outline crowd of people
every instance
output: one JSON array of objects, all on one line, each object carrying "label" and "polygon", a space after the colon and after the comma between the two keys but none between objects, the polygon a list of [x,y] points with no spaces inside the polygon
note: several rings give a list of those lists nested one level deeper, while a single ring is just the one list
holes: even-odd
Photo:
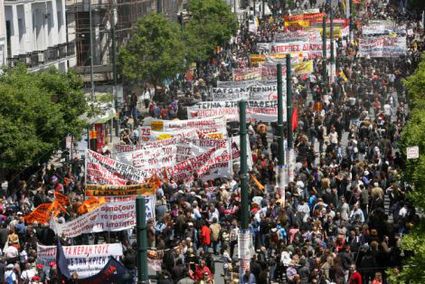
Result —
[{"label": "crowd of people", "polygon": [[[206,182],[198,180],[189,185],[170,178],[156,192],[156,220],[148,220],[148,248],[163,251],[162,266],[156,283],[213,283],[217,277],[228,283],[387,283],[387,268],[400,268],[404,257],[411,253],[400,248],[401,237],[409,232],[419,218],[405,194],[411,189],[401,179],[404,161],[397,143],[408,113],[408,105],[402,79],[412,73],[425,46],[424,29],[416,19],[409,18],[390,5],[375,5],[376,1],[368,1],[368,7],[359,7],[358,11],[366,10],[363,22],[378,15],[408,25],[408,55],[399,58],[375,59],[357,57],[361,24],[355,29],[353,41],[338,39],[337,78],[332,84],[325,83],[322,59],[315,59],[313,73],[306,78],[293,77],[294,101],[298,109],[298,126],[294,134],[294,146],[296,154],[295,177],[286,187],[284,200],[276,191],[277,125],[260,122],[249,124],[248,130],[253,163],[251,178],[257,180],[263,187],[254,182],[250,183],[250,213],[249,228],[252,238],[252,258],[249,266],[239,278],[238,258],[238,237],[240,229],[241,198],[238,173],[231,179],[217,179]],[[40,204],[54,201],[56,192],[68,195],[71,202],[67,214],[61,213],[58,217],[68,221],[78,215],[78,209],[84,200],[83,162],[76,159],[68,165],[60,167],[46,167],[27,181],[12,180],[2,188],[0,243],[0,283],[61,283],[55,261],[46,267],[37,262],[37,244],[55,245],[55,236],[48,224],[27,223],[23,217]],[[208,98],[207,91],[218,80],[229,80],[232,68],[249,65],[248,55],[256,51],[256,43],[270,39],[282,27],[282,23],[266,17],[261,19],[257,34],[250,33],[244,23],[232,44],[220,51],[212,61],[189,80],[185,79],[171,86],[164,98],[145,101],[146,115],[161,119],[185,118],[184,105],[176,94],[183,94],[185,100],[194,101]],[[136,247],[133,235],[124,232],[100,233],[62,240],[63,244],[70,245],[117,241],[122,243],[125,251],[121,262],[133,273],[136,269]],[[126,130],[121,137],[124,144],[131,144],[140,139],[137,131],[140,115],[135,109],[137,98],[132,100],[128,115],[137,122],[134,133]],[[217,263],[223,266],[223,275],[215,276]],[[308,8],[316,7],[315,1],[304,1]],[[329,10],[330,6],[324,5],[322,9]]]}]

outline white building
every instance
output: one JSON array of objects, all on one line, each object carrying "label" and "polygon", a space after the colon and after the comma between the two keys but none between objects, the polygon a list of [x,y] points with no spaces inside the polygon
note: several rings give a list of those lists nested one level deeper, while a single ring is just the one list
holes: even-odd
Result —
[{"label": "white building", "polygon": [[[4,3],[4,17],[6,36],[6,65],[13,66],[19,62],[23,62],[33,71],[44,69],[50,66],[55,66],[62,71],[66,71],[75,64],[75,43],[68,40],[66,15],[65,0],[18,0],[12,1],[6,0]],[[1,51],[1,27],[0,29],[0,53]]]}]

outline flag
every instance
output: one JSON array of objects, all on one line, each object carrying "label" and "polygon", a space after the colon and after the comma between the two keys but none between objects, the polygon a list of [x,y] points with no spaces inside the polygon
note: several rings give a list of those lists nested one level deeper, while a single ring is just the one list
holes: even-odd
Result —
[{"label": "flag", "polygon": [[41,204],[36,208],[29,214],[25,216],[24,217],[25,222],[29,224],[32,223],[37,222],[41,224],[43,224],[48,223],[48,222],[50,218],[50,214],[52,209],[51,205],[53,204],[51,203],[45,203]]},{"label": "flag", "polygon": [[295,131],[296,127],[297,129],[298,123],[298,110],[296,106],[294,106],[292,113],[291,119],[291,123],[292,131]]},{"label": "flag", "polygon": [[70,204],[68,196],[65,195],[59,192],[56,191],[54,192],[55,200],[59,201],[57,202],[63,206],[68,206]]},{"label": "flag", "polygon": [[251,175],[251,179],[259,190],[264,191],[265,188],[264,185],[262,185],[254,175]]},{"label": "flag", "polygon": [[55,217],[59,215],[59,214],[63,212],[63,213],[67,213],[67,210],[65,208],[59,201],[56,200],[51,203],[49,208],[48,211],[49,211],[48,220],[49,220],[51,215],[53,214]]},{"label": "flag", "polygon": [[71,275],[68,266],[67,261],[64,254],[62,246],[59,239],[57,241],[57,246],[56,261],[57,269],[59,274],[59,278],[65,278],[65,280],[69,280],[71,277]]},{"label": "flag", "polygon": [[348,80],[348,79],[344,72],[345,71],[341,71],[339,74],[339,75],[346,83]]},{"label": "flag", "polygon": [[130,272],[123,264],[111,256],[108,262],[100,271],[100,272],[94,275],[87,278],[82,279],[78,279],[71,283],[84,284],[100,284],[113,283],[130,284],[134,283],[132,274]]},{"label": "flag", "polygon": [[105,198],[103,197],[97,198],[92,196],[83,202],[81,206],[79,206],[77,210],[78,214],[82,215],[86,213],[90,212],[94,210],[106,202]]}]

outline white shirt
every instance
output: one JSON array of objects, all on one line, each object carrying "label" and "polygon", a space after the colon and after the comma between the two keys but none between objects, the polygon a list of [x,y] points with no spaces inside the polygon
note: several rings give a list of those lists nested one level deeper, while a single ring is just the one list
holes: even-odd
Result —
[{"label": "white shirt", "polygon": [[8,278],[8,276],[9,278],[10,276],[14,283],[17,281],[16,273],[13,270],[13,269],[9,270],[6,270],[4,274],[4,276],[5,282]]},{"label": "white shirt", "polygon": [[285,266],[289,266],[289,265],[291,262],[291,256],[290,252],[286,251],[282,251],[281,256],[281,260],[280,258],[281,263]]},{"label": "white shirt", "polygon": [[334,132],[330,132],[329,136],[330,140],[331,143],[333,144],[337,144],[338,142],[338,134],[335,130]]},{"label": "white shirt", "polygon": [[27,269],[29,270],[24,270],[21,275],[21,279],[25,281],[26,280],[31,281],[32,279],[36,274],[37,273],[35,269]]}]

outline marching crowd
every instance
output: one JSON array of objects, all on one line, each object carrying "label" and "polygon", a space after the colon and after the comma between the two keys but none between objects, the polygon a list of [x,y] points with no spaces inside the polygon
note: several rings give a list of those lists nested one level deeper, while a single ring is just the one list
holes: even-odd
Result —
[{"label": "marching crowd", "polygon": [[[158,273],[158,283],[213,283],[216,261],[223,264],[224,278],[229,283],[387,283],[387,268],[400,268],[402,260],[411,253],[400,249],[400,238],[410,230],[418,220],[418,216],[406,197],[409,186],[400,180],[404,162],[396,143],[407,117],[408,108],[402,80],[415,69],[424,46],[424,30],[417,21],[405,17],[401,20],[397,11],[388,5],[383,9],[387,19],[404,22],[412,32],[408,37],[409,54],[401,58],[381,59],[366,59],[356,57],[358,47],[356,39],[350,42],[338,41],[337,78],[333,84],[326,84],[323,76],[321,60],[314,60],[314,72],[307,78],[293,78],[294,101],[298,110],[298,122],[294,144],[296,155],[295,178],[286,188],[284,201],[275,190],[277,157],[276,125],[259,122],[249,125],[248,130],[253,162],[250,187],[250,219],[249,228],[252,238],[252,257],[249,268],[239,278],[238,267],[238,239],[240,224],[240,193],[238,172],[233,179],[220,179],[204,182],[197,180],[189,186],[171,178],[156,191],[156,220],[148,220],[148,247],[163,251],[162,268]],[[0,283],[61,283],[55,261],[46,267],[37,262],[37,242],[43,245],[55,245],[55,236],[48,224],[28,223],[24,218],[32,209],[43,203],[53,201],[57,192],[67,195],[71,202],[67,214],[60,213],[58,217],[68,220],[78,215],[78,209],[84,200],[83,165],[80,160],[73,160],[68,166],[46,168],[26,181],[13,180],[2,186],[0,209]],[[278,26],[267,18],[260,20],[259,32],[254,36],[244,26],[232,45],[217,54],[213,62],[201,70],[198,77],[170,89],[168,99],[145,101],[149,116],[166,119],[182,117],[184,106],[178,101],[173,89],[182,89],[187,99],[200,100],[215,81],[229,79],[232,68],[248,65],[247,55],[256,50],[256,43],[271,38]],[[94,241],[122,242],[125,251],[122,262],[133,273],[136,269],[136,250],[134,238],[126,232],[96,234]],[[64,244],[87,244],[91,237],[84,235],[70,240],[62,240]],[[138,133],[124,132],[123,143],[129,144],[139,139]],[[368,8],[369,17],[375,15],[373,2]],[[129,116],[135,117],[133,104]]]}]

